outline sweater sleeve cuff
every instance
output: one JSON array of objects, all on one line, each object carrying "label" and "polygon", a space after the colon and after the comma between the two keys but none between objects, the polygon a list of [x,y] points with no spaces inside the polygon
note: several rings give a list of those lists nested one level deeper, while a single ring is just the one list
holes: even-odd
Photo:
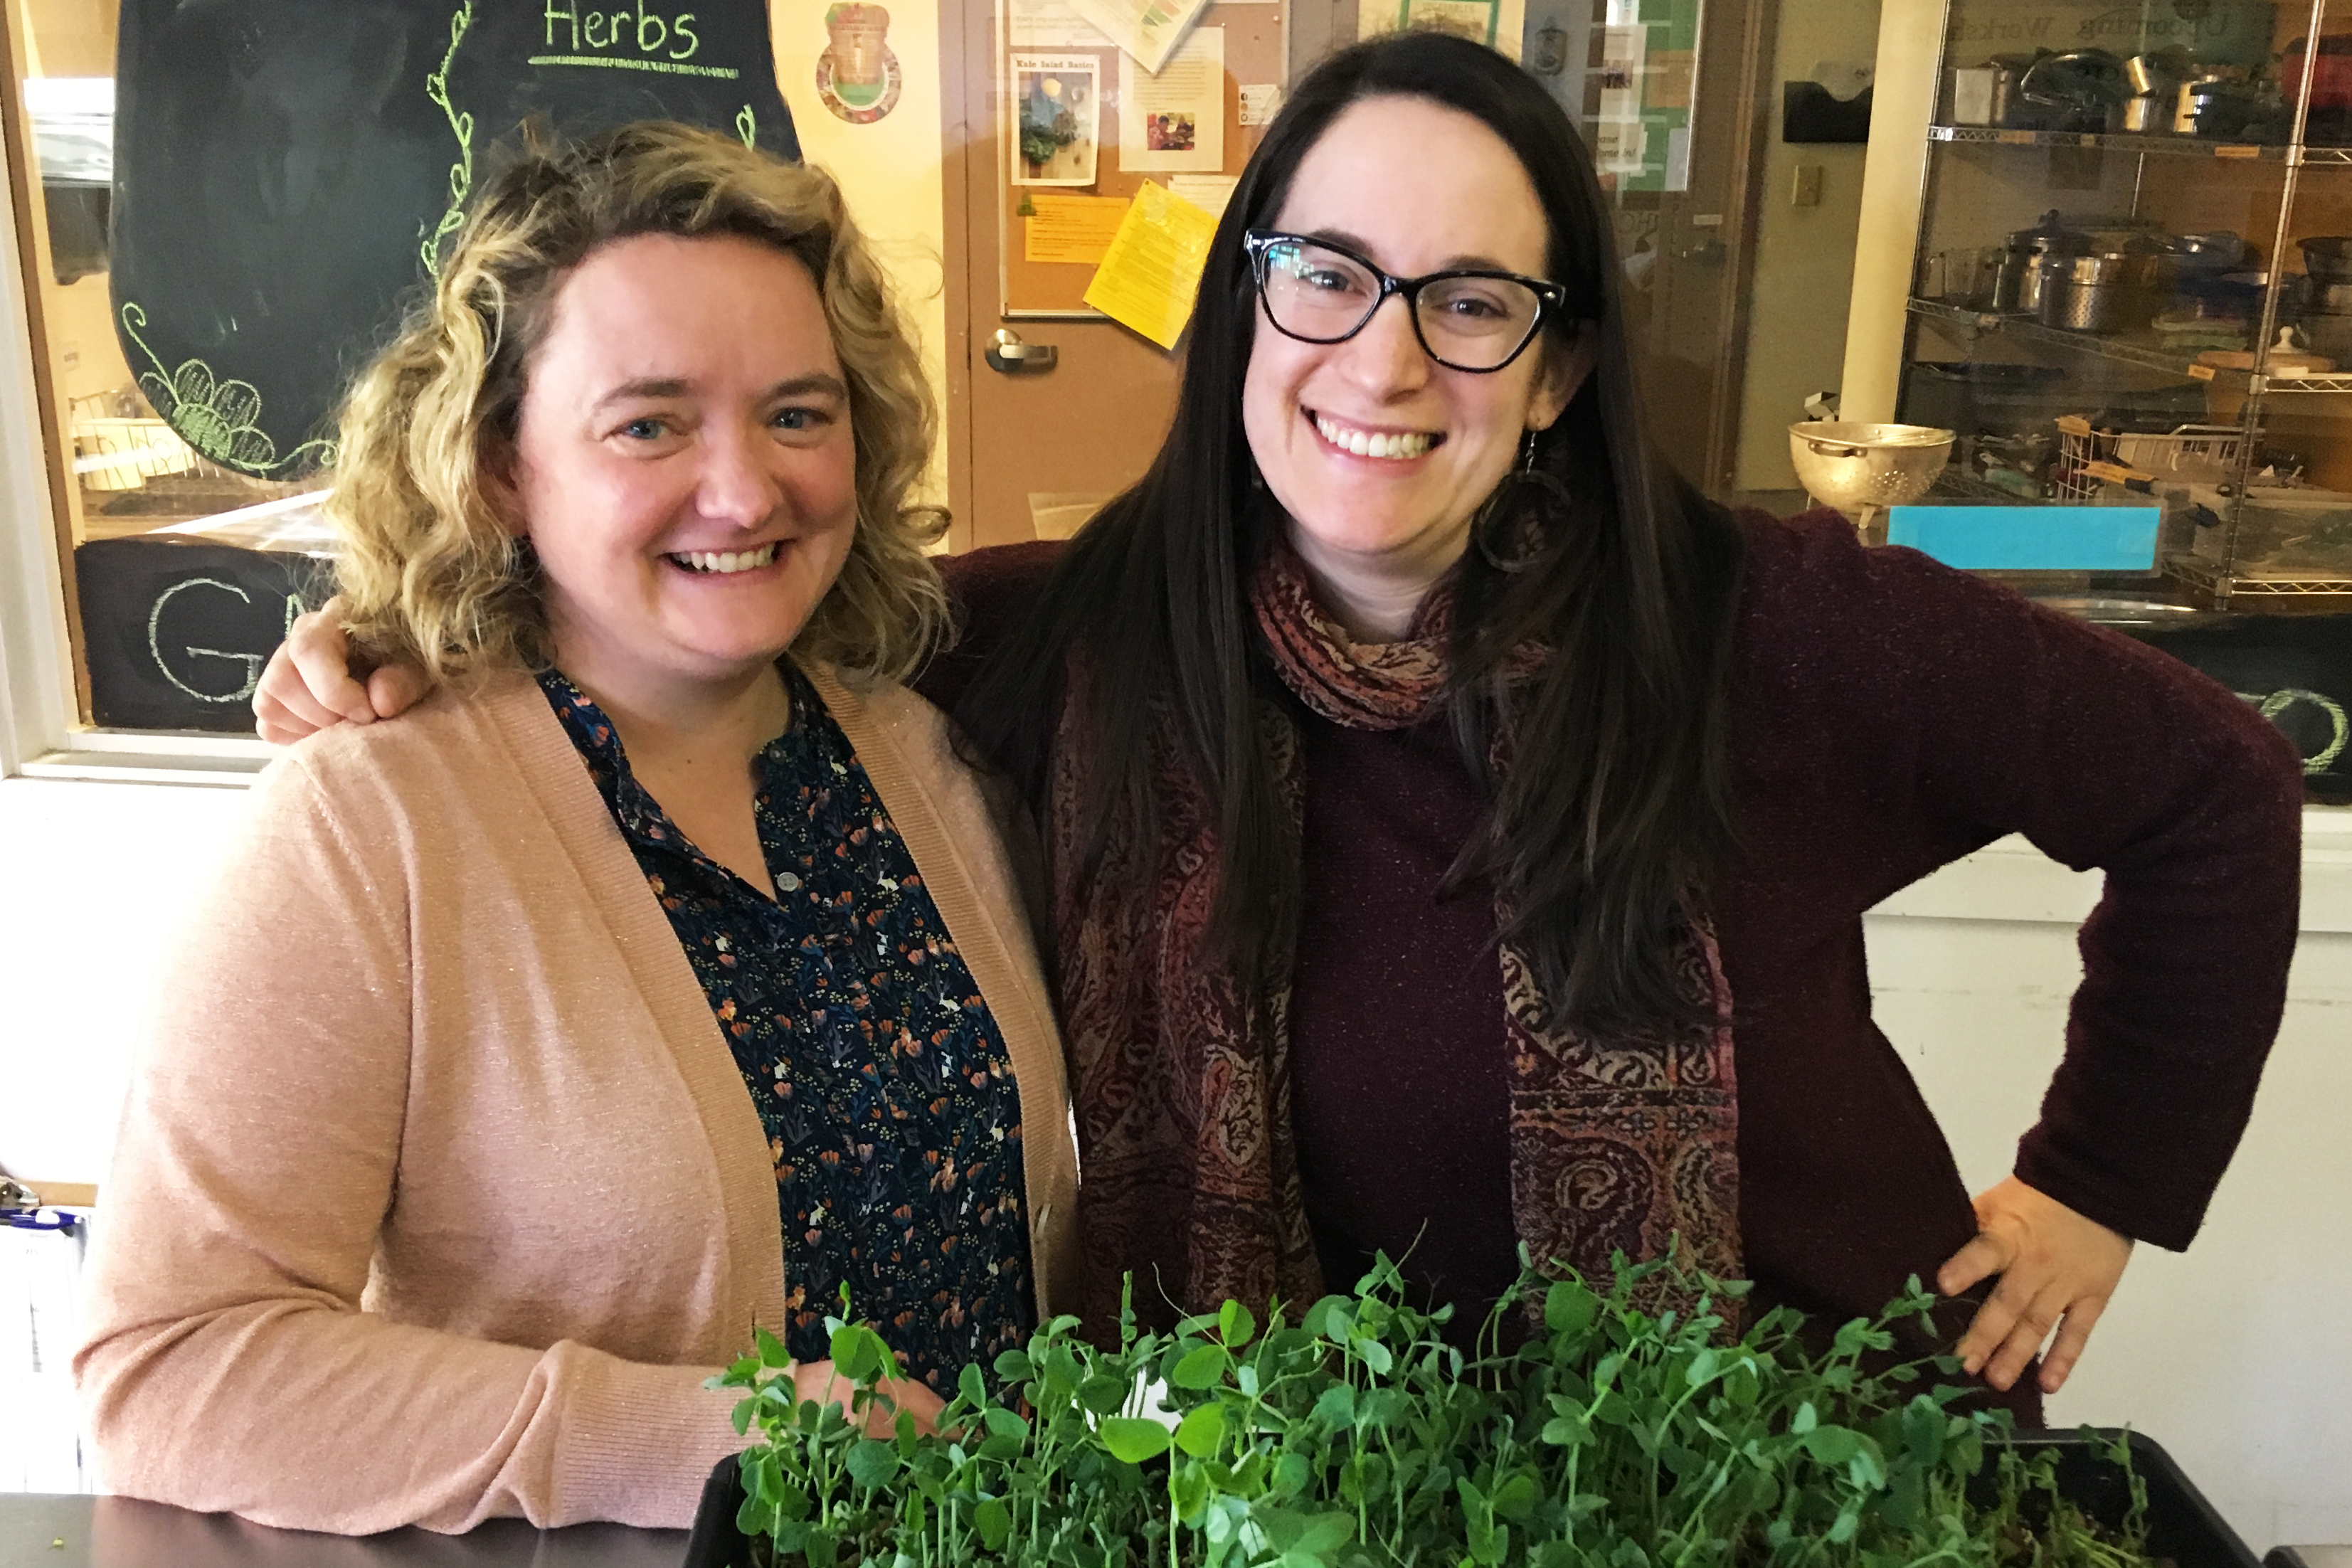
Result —
[{"label": "sweater sleeve cuff", "polygon": [[2191,1210],[2154,1202],[2146,1193],[2135,1193],[2113,1175],[2069,1153],[2043,1125],[2035,1127],[2020,1141],[2014,1173],[2028,1185],[2088,1218],[2131,1239],[2175,1251],[2186,1251],[2201,1226],[2206,1204],[2200,1199]]},{"label": "sweater sleeve cuff", "polygon": [[747,1440],[735,1433],[730,1417],[743,1392],[701,1386],[719,1368],[646,1364],[605,1357],[595,1376],[584,1379],[566,1411],[558,1468],[554,1524],[599,1520],[656,1529],[690,1529],[706,1479],[719,1461],[741,1451]]}]

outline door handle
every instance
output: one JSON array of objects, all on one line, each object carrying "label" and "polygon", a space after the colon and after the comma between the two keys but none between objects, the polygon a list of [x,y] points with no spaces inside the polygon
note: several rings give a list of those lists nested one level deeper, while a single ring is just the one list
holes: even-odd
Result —
[{"label": "door handle", "polygon": [[992,335],[984,350],[983,359],[991,369],[1005,374],[1035,374],[1051,370],[1057,362],[1057,348],[1052,344],[1026,344],[1017,333],[1009,329],[1000,329]]}]

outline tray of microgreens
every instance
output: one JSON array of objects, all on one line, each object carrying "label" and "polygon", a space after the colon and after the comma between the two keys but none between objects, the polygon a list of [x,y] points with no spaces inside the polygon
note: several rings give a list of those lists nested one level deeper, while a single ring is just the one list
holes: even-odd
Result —
[{"label": "tray of microgreens", "polygon": [[[2255,1568],[2255,1560],[2156,1446],[2136,1434],[2012,1434],[2008,1414],[1973,1406],[1950,1359],[1895,1360],[1896,1333],[1937,1304],[1916,1281],[1877,1318],[1849,1321],[1816,1351],[1786,1309],[1739,1321],[1746,1286],[1685,1273],[1670,1261],[1618,1266],[1609,1289],[1527,1273],[1465,1352],[1444,1338],[1447,1310],[1416,1311],[1396,1268],[1382,1258],[1350,1293],[1259,1316],[1233,1300],[1161,1333],[1139,1331],[1131,1305],[1102,1343],[1057,1317],[986,1370],[967,1365],[933,1435],[900,1415],[894,1437],[867,1436],[877,1382],[898,1369],[882,1338],[848,1316],[828,1320],[835,1370],[856,1386],[849,1407],[795,1400],[787,1352],[770,1333],[713,1384],[744,1390],[734,1421],[751,1446],[714,1472],[689,1548],[688,1568]],[[1537,1325],[1516,1349],[1501,1349],[1511,1315]]]}]

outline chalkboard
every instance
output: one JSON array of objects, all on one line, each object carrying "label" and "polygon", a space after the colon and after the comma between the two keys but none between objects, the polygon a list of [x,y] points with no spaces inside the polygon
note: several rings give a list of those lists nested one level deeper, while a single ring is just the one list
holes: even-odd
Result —
[{"label": "chalkboard", "polygon": [[104,727],[252,732],[250,700],[258,675],[295,615],[321,604],[332,589],[330,562],[298,552],[257,550],[163,534],[89,541],[76,548],[75,563],[95,721]]},{"label": "chalkboard", "polygon": [[2232,616],[2221,625],[2168,629],[2119,627],[2170,654],[2225,685],[2257,708],[2294,743],[2305,760],[2306,791],[2314,800],[2330,804],[2352,804],[2352,616]]},{"label": "chalkboard", "polygon": [[725,130],[788,158],[800,156],[789,113],[776,88],[764,0],[122,0],[111,230],[113,305],[123,353],[154,409],[198,452],[239,473],[294,479],[331,460],[331,416],[347,380],[388,336],[412,291],[426,285],[470,193],[495,164],[493,147],[533,116],[572,136],[638,118],[668,118]]}]

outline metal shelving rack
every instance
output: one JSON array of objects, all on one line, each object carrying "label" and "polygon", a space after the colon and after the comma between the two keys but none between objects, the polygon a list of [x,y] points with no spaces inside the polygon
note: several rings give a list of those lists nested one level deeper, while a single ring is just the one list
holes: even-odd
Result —
[{"label": "metal shelving rack", "polygon": [[[2242,387],[2245,396],[2236,422],[2250,435],[2260,430],[2270,400],[2352,396],[2352,374],[2281,379],[2268,374],[2271,351],[2277,339],[2285,272],[2280,262],[2290,247],[2297,190],[2305,170],[2352,167],[2352,147],[2307,143],[2309,105],[2317,71],[2327,0],[2310,0],[2305,49],[2289,134],[2284,142],[2226,142],[2185,135],[2052,131],[1938,123],[1928,127],[1928,151],[1960,146],[2098,149],[2135,155],[2141,161],[2134,194],[2135,216],[2148,159],[2275,164],[2281,172],[2278,210],[2252,348],[2256,360],[2251,372],[2218,370],[2152,345],[2115,336],[2049,327],[2031,316],[1981,311],[1915,296],[1907,305],[1914,330],[1906,336],[1906,388],[1918,325],[1932,322],[1967,338],[1995,333],[2017,341],[2197,381],[2224,380]],[[2352,607],[2352,566],[2345,576],[2254,576],[2240,571],[2237,556],[2240,517],[2251,479],[2259,470],[2259,442],[2246,440],[2227,487],[2227,542],[2221,562],[2179,552],[2158,563],[2164,572],[2215,607],[2280,610]],[[1937,490],[1956,499],[1994,489],[1956,471]],[[1931,204],[1923,201],[1915,248],[1922,265],[1927,255]],[[1936,80],[1945,81],[1951,47],[1948,16]]]}]

